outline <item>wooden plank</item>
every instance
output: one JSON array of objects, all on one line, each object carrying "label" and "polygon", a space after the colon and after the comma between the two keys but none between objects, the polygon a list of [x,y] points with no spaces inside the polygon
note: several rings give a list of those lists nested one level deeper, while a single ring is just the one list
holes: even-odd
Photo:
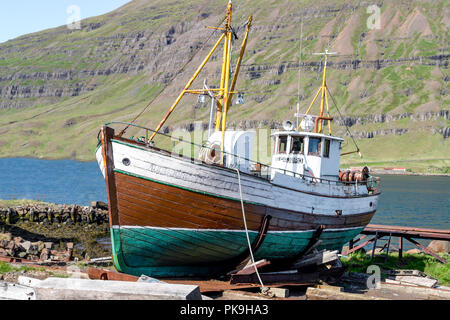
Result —
[{"label": "wooden plank", "polygon": [[375,234],[378,232],[378,234],[383,236],[391,234],[393,236],[400,236],[398,237],[409,236],[415,238],[429,239],[442,240],[450,240],[450,230],[444,229],[431,229],[411,227],[394,226],[382,225],[373,225],[369,224],[361,233],[366,235]]},{"label": "wooden plank", "polygon": [[36,295],[35,291],[31,288],[26,286],[0,281],[0,300],[36,300]]},{"label": "wooden plank", "polygon": [[[320,274],[317,272],[313,273],[260,273],[261,280],[265,285],[269,285],[285,283],[292,283],[298,285],[308,285],[315,284],[319,280]],[[256,273],[248,275],[234,275],[231,277],[230,284],[253,283],[259,283]]]},{"label": "wooden plank", "polygon": [[400,226],[382,225],[374,224],[370,224],[365,228],[368,230],[386,230],[391,231],[389,230],[400,231],[414,231],[423,232],[450,234],[450,230],[446,229],[432,229],[413,227]]},{"label": "wooden plank", "polygon": [[[201,294],[198,286],[177,284],[137,282],[113,281],[92,280],[68,278],[48,278],[45,280],[39,280],[33,279],[30,285],[36,293],[36,300],[201,300]],[[29,278],[20,276],[18,280],[19,283],[29,282]]]},{"label": "wooden plank", "polygon": [[348,251],[348,254],[350,254],[360,249],[374,241],[375,241],[375,238],[373,238],[367,241],[362,244],[358,245],[358,246],[353,248],[353,249]]},{"label": "wooden plank", "polygon": [[[142,192],[135,190],[131,190],[128,184],[118,181],[119,193],[119,198],[122,199],[122,198],[126,199],[132,197],[140,199],[145,206],[158,208],[167,211],[168,206],[178,214],[194,215],[200,218],[207,220],[205,223],[222,223],[227,224],[231,227],[242,223],[242,215],[241,211],[231,210],[226,211],[211,201],[207,202],[191,201],[189,196],[184,197],[180,197],[180,194],[175,195],[165,193],[160,190],[153,190],[149,188],[146,192]],[[253,220],[253,214],[249,215],[249,220]]]},{"label": "wooden plank", "polygon": [[338,252],[337,250],[335,251],[322,251],[318,253],[314,254],[311,254],[306,256],[292,265],[293,268],[299,268],[312,265],[320,265],[324,264],[338,260]]},{"label": "wooden plank", "polygon": [[412,276],[396,276],[395,279],[396,281],[400,281],[401,283],[405,283],[412,284],[425,287],[429,287],[429,288],[433,287],[437,284],[437,280],[424,277]]},{"label": "wooden plank", "polygon": [[309,300],[387,300],[382,298],[361,294],[349,293],[326,289],[309,287],[306,292],[306,299]]},{"label": "wooden plank", "polygon": [[[160,184],[154,182],[143,180],[135,181],[136,178],[125,175],[120,173],[116,173],[118,186],[121,193],[128,194],[131,190],[138,197],[150,202],[159,202],[163,200],[170,205],[175,204],[185,205],[188,198],[190,206],[184,209],[189,210],[191,206],[194,211],[216,214],[220,217],[229,217],[231,212],[231,218],[242,220],[241,207],[234,204],[237,201],[226,199],[220,199],[207,195],[200,195],[194,192]],[[265,209],[259,209],[258,212],[251,210],[246,210],[249,214],[249,219],[252,220],[254,215],[259,216],[265,214]]]},{"label": "wooden plank", "polygon": [[255,273],[255,267],[258,269],[270,265],[270,261],[268,261],[264,259],[265,260],[261,260],[254,263],[256,264],[251,264],[246,266],[241,270],[240,270],[235,274],[243,275],[247,275]]},{"label": "wooden plank", "polygon": [[422,287],[411,285],[380,282],[381,289],[388,289],[393,291],[406,293],[414,296],[419,295],[426,295],[438,297],[442,299],[450,299],[450,290],[443,290],[434,288]]},{"label": "wooden plank", "polygon": [[441,262],[445,264],[448,264],[448,262],[429,249],[426,248],[419,243],[412,239],[408,237],[406,237],[404,238],[414,244],[425,252],[431,255]]},{"label": "wooden plank", "polygon": [[106,126],[102,126],[101,131],[102,148],[103,156],[105,167],[105,180],[107,191],[107,197],[109,212],[109,217],[110,227],[119,224],[119,218],[117,204],[117,196],[115,179],[114,170],[114,162],[112,146],[111,140],[114,136],[114,129]]}]

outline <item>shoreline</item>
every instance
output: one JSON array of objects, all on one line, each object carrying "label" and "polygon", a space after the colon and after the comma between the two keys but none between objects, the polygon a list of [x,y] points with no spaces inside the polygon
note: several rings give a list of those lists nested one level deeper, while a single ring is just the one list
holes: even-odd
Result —
[{"label": "shoreline", "polygon": [[389,172],[382,170],[373,170],[369,172],[375,174],[380,175],[399,176],[435,176],[450,177],[450,174],[444,173],[430,173],[410,172]]}]

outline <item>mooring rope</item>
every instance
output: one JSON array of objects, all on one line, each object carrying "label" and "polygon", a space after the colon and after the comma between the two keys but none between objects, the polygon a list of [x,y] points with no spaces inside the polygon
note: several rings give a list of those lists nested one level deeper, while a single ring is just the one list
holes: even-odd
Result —
[{"label": "mooring rope", "polygon": [[262,281],[257,268],[255,264],[255,262],[249,236],[246,220],[246,218],[243,200],[241,182],[240,173],[238,168],[235,168],[236,172],[237,172],[238,178],[240,197],[241,205],[243,218],[246,234],[251,260],[260,283],[262,288],[261,287],[262,292],[263,292],[267,291]]}]

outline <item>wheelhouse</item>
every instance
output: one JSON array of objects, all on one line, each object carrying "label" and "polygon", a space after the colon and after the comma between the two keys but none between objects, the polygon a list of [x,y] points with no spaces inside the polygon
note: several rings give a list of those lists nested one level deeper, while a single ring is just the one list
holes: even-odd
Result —
[{"label": "wheelhouse", "polygon": [[340,150],[343,139],[336,137],[312,132],[280,131],[271,135],[274,140],[274,147],[272,155],[272,162],[271,166],[275,169],[272,174],[277,172],[288,175],[293,175],[295,174],[304,175],[316,178],[323,178],[331,180],[338,180],[339,167],[340,163]]}]

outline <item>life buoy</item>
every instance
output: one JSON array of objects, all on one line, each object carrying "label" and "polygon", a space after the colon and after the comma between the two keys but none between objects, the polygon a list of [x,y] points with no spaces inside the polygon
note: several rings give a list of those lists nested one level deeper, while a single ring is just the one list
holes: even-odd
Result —
[{"label": "life buoy", "polygon": [[202,148],[201,156],[201,160],[208,164],[219,164],[221,161],[221,150],[220,145],[213,143],[213,144],[206,148]]}]

